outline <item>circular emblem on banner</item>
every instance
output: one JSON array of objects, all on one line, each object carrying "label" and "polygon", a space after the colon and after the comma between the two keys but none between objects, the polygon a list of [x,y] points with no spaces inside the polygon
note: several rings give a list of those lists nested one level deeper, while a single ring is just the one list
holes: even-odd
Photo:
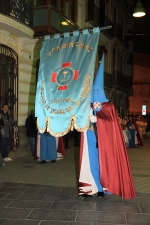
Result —
[{"label": "circular emblem on banner", "polygon": [[99,109],[101,106],[100,102],[94,102],[93,106],[95,110],[96,109]]},{"label": "circular emblem on banner", "polygon": [[73,72],[72,68],[62,68],[62,69],[58,71],[57,79],[57,83],[60,85],[65,85],[70,83],[73,79]]},{"label": "circular emblem on banner", "polygon": [[58,86],[58,90],[60,91],[64,91],[68,89],[68,85],[73,81],[77,80],[78,79],[79,71],[80,70],[74,70],[72,67],[72,62],[66,62],[62,64],[62,68],[55,72],[52,72],[51,81],[52,82],[56,82]]}]

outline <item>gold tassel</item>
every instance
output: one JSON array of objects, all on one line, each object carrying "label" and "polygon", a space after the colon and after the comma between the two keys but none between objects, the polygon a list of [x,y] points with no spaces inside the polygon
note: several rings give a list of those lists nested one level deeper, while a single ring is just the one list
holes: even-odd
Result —
[{"label": "gold tassel", "polygon": [[74,120],[72,118],[71,125],[71,131],[73,131],[74,127]]}]

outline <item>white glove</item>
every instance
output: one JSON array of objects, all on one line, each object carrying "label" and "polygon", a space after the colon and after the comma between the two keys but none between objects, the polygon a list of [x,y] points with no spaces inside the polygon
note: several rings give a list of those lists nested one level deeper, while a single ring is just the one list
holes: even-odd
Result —
[{"label": "white glove", "polygon": [[93,123],[97,122],[97,117],[93,115],[93,111],[91,107],[90,112],[90,121]]}]

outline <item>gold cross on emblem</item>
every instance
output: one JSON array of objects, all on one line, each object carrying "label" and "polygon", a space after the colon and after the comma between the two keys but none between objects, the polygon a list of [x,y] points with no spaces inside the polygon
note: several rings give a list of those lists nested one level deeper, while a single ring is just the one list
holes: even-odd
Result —
[{"label": "gold cross on emblem", "polygon": [[66,76],[68,72],[67,71],[63,71],[64,78],[63,78],[62,82],[65,82],[66,80]]}]

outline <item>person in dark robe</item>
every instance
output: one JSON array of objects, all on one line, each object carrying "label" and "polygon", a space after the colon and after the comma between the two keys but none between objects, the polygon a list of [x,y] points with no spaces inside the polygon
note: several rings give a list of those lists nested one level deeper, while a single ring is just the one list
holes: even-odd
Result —
[{"label": "person in dark robe", "polygon": [[32,110],[31,109],[30,114],[27,118],[25,123],[26,131],[26,136],[28,137],[31,153],[33,157],[35,153],[36,135],[37,137],[37,126],[35,116],[35,112],[36,111]]}]

